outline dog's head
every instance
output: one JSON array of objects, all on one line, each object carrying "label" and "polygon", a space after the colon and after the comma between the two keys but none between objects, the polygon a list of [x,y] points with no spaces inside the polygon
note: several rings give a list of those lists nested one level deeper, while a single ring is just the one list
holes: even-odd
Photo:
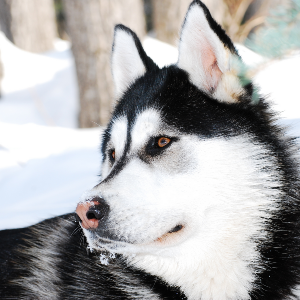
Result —
[{"label": "dog's head", "polygon": [[[112,57],[112,70],[115,83],[117,102],[112,118],[103,136],[102,147],[103,159],[100,183],[91,190],[84,201],[78,205],[77,212],[81,219],[90,247],[97,249],[105,248],[110,251],[136,255],[136,265],[165,278],[171,283],[178,284],[177,272],[195,268],[208,282],[212,278],[216,279],[216,272],[229,275],[226,280],[239,283],[229,285],[227,293],[239,288],[240,295],[244,295],[256,271],[251,266],[260,259],[256,242],[265,238],[264,229],[268,215],[274,209],[280,183],[271,150],[263,143],[263,136],[268,134],[269,123],[264,104],[253,105],[251,101],[252,85],[242,86],[234,63],[239,57],[231,41],[200,1],[194,1],[189,9],[181,31],[178,63],[159,69],[147,55],[135,33],[121,25],[116,26]],[[189,275],[190,285],[194,284]]]}]

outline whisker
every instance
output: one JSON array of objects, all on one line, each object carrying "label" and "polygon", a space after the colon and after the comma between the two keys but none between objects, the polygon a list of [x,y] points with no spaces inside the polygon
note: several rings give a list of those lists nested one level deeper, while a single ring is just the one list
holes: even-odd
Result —
[{"label": "whisker", "polygon": [[100,128],[101,126],[101,125],[93,121],[91,122],[99,126]]},{"label": "whisker", "polygon": [[74,230],[70,236],[74,236],[81,228],[79,224]]}]

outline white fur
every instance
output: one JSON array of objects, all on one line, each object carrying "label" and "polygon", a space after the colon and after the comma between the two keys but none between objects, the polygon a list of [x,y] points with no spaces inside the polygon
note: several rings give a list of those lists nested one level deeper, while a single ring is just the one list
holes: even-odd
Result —
[{"label": "white fur", "polygon": [[[167,247],[158,252],[150,253],[139,253],[130,262],[152,274],[157,275],[165,279],[168,283],[180,286],[190,299],[214,300],[219,299],[250,299],[248,292],[251,288],[255,273],[260,271],[254,268],[254,264],[259,264],[260,257],[256,248],[257,244],[265,238],[263,219],[268,217],[268,211],[275,209],[276,203],[272,201],[272,196],[276,199],[276,191],[273,196],[264,192],[275,174],[266,174],[259,171],[260,166],[256,165],[254,157],[263,155],[266,150],[252,145],[246,137],[229,140],[217,139],[210,141],[202,141],[194,145],[197,149],[199,154],[195,162],[198,166],[196,172],[192,172],[189,176],[170,177],[168,183],[164,180],[164,188],[175,191],[169,196],[169,206],[177,212],[185,212],[189,221],[186,225],[190,227],[186,233],[187,237],[173,247]],[[264,161],[265,165],[272,165],[271,161]],[[164,219],[173,218],[165,214]],[[158,204],[163,199],[157,199]],[[278,179],[275,184],[279,185]],[[161,224],[160,220],[155,221]]]},{"label": "white fur", "polygon": [[157,135],[160,123],[160,116],[158,112],[153,109],[142,112],[136,120],[136,121],[133,127],[131,135],[132,139],[132,143],[131,150],[133,151],[141,147],[141,145],[145,144],[149,138],[150,136]]},{"label": "white fur", "polygon": [[[223,44],[218,37],[210,27],[208,23],[202,8],[195,3],[189,10],[187,14],[185,23],[182,29],[179,47],[179,57],[177,66],[189,73],[191,82],[200,89],[208,93],[221,102],[235,102],[243,91],[235,72],[231,67],[233,56],[229,49],[225,48]],[[212,65],[215,59],[218,65]]]},{"label": "white fur", "polygon": [[115,33],[114,42],[114,50],[112,56],[112,70],[115,86],[116,99],[120,98],[130,85],[133,82],[139,77],[143,75],[146,71],[145,67],[140,57],[133,38],[130,34],[123,30],[117,29]]},{"label": "white fur", "polygon": [[300,285],[297,285],[295,289],[294,288],[293,293],[295,298],[293,299],[300,299]]},{"label": "white fur", "polygon": [[[273,167],[274,163],[263,146],[253,143],[251,137],[247,135],[229,139],[219,138],[204,140],[188,135],[180,135],[180,140],[173,143],[160,158],[149,165],[138,159],[137,154],[143,147],[148,138],[158,133],[178,136],[177,132],[164,129],[163,121],[156,120],[160,113],[149,110],[139,114],[132,130],[132,138],[133,144],[128,155],[131,159],[124,169],[112,180],[107,183],[101,184],[92,190],[93,195],[101,195],[108,203],[111,209],[108,227],[128,242],[101,243],[104,239],[89,234],[89,243],[95,248],[105,248],[111,251],[119,252],[128,256],[128,262],[150,273],[161,277],[169,283],[180,286],[189,299],[215,300],[238,299],[248,299],[255,273],[262,271],[255,268],[260,259],[257,244],[266,238],[264,230],[265,225],[264,221],[272,210],[276,209],[277,189],[270,189],[270,186],[280,186],[280,176]],[[180,232],[172,234],[166,241],[157,241],[178,224],[185,226]],[[112,132],[112,140],[116,140],[119,134],[115,123]]]},{"label": "white fur", "polygon": [[[114,119],[111,134],[111,138],[109,143],[107,147],[109,149],[115,149],[115,160],[117,161],[122,155],[125,147],[127,135],[127,126],[128,126],[126,117],[119,117],[118,119]],[[102,175],[101,173],[102,179],[106,177],[110,171],[110,163],[108,159],[103,162],[102,169]]]}]

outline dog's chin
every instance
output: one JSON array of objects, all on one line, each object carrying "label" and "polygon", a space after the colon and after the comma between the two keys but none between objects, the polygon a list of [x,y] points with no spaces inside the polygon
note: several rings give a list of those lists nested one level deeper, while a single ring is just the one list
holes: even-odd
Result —
[{"label": "dog's chin", "polygon": [[166,248],[174,246],[176,244],[181,243],[184,239],[186,229],[184,225],[176,225],[174,228],[161,235],[154,239],[150,240],[146,240],[139,242],[133,242],[121,240],[114,240],[109,238],[103,237],[98,235],[96,231],[92,231],[85,229],[83,229],[85,235],[90,249],[93,251],[101,251],[105,250],[113,253],[117,253],[125,255],[133,255],[137,254],[142,253],[148,254],[158,252]]}]

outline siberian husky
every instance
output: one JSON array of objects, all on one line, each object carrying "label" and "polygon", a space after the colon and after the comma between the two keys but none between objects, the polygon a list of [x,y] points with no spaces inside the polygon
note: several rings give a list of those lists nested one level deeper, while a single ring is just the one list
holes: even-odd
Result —
[{"label": "siberian husky", "polygon": [[[231,40],[214,20],[202,2],[195,0],[190,6],[181,30],[178,63],[159,69],[147,55],[135,33],[121,24],[116,26],[112,54],[112,69],[116,91],[116,106],[102,140],[103,163],[100,183],[91,190],[77,206],[77,225],[72,214],[48,220],[29,228],[2,232],[1,258],[2,262],[1,299],[191,299],[214,300],[263,299],[300,299],[297,295],[300,278],[300,215],[299,178],[294,141],[286,136],[284,130],[277,126],[265,100],[253,101],[253,84],[243,86],[234,62],[240,59]],[[81,229],[88,244],[83,243]]]}]

